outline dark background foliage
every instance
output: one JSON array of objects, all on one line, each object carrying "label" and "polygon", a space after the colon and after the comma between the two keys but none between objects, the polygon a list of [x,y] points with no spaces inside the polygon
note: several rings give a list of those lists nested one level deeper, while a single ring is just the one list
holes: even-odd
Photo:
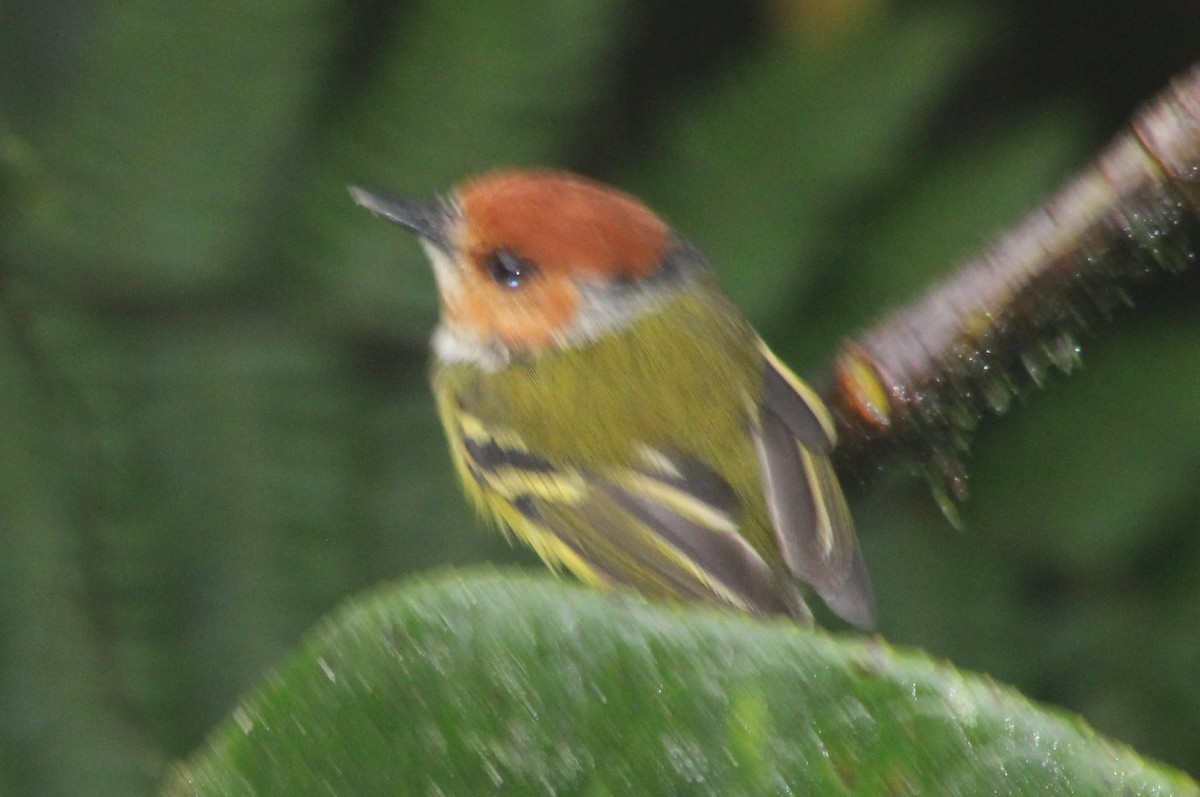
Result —
[{"label": "dark background foliage", "polygon": [[[639,194],[711,254],[726,285],[780,354],[816,377],[839,341],[951,269],[1088,159],[1134,109],[1200,53],[1200,4],[1191,0],[1112,4],[1090,0],[653,2],[535,0],[468,4],[336,0],[8,3],[0,7],[0,795],[143,794],[324,611],[361,588],[440,565],[532,559],[479,530],[456,492],[424,382],[426,338],[437,317],[432,284],[415,245],[350,204],[347,182],[426,196],[496,164],[549,165],[578,169]],[[1102,731],[1194,774],[1200,771],[1200,400],[1200,286],[1194,273],[1136,296],[1136,309],[1081,337],[1084,367],[980,428],[961,534],[946,524],[921,481],[901,472],[858,491],[853,505],[878,592],[881,633],[1015,685],[1030,696],[1079,712]]]}]

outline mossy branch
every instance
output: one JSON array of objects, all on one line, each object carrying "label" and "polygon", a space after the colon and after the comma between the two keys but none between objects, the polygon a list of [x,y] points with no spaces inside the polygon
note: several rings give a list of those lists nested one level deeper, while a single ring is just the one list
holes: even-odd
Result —
[{"label": "mossy branch", "polygon": [[1165,279],[1193,266],[1200,255],[1200,67],[1199,63],[1138,112],[1130,124],[1091,165],[985,251],[920,298],[844,344],[823,393],[836,418],[841,440],[839,467],[864,479],[898,456],[919,463],[936,483],[958,499],[966,496],[962,459],[980,417],[1004,411],[1015,394],[1041,385],[1051,370],[1070,371],[1079,360],[1078,336],[1128,303],[1132,287]]}]

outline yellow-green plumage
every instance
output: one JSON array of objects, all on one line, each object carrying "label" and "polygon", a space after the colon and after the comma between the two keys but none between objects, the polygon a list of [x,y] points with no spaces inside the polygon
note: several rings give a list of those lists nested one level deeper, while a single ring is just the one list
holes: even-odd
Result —
[{"label": "yellow-green plumage", "polygon": [[786,613],[803,622],[812,619],[798,587],[811,587],[835,613],[860,626],[871,624],[871,592],[844,501],[828,457],[834,444],[834,427],[820,400],[774,357],[715,284],[704,257],[633,197],[564,173],[501,171],[470,182],[452,198],[423,204],[352,189],[362,206],[417,233],[430,257],[442,301],[442,323],[434,338],[433,386],[457,471],[468,495],[482,513],[532,546],[546,561],[596,585],[625,584],[649,595],[728,605],[754,613]]},{"label": "yellow-green plumage", "polygon": [[[729,604],[751,611],[786,612],[807,619],[807,612],[795,589],[771,521],[755,439],[767,371],[774,363],[742,316],[708,283],[698,281],[624,328],[586,344],[516,360],[493,372],[468,363],[438,363],[431,378],[458,472],[467,493],[482,512],[511,530],[552,565],[563,566],[590,583],[622,582],[651,595]],[[819,451],[813,479],[831,482],[813,490],[824,501],[832,489],[837,535],[853,534],[825,451]],[[695,550],[662,533],[665,524],[706,539]],[[736,537],[747,542],[763,563],[738,564],[747,557]],[[827,429],[828,421],[819,405],[810,408]],[[631,502],[649,512],[629,512]]]}]

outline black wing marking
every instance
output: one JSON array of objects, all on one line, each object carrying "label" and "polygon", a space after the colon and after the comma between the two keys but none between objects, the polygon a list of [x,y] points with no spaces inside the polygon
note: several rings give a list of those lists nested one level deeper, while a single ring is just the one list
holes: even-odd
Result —
[{"label": "black wing marking", "polygon": [[533,454],[511,430],[495,430],[467,415],[461,428],[463,464],[480,491],[512,510],[495,513],[553,565],[564,565],[586,580],[625,584],[651,595],[730,604],[748,611],[763,613],[789,613],[804,621],[811,617],[795,589],[773,571],[739,532],[742,508],[735,492],[718,474],[691,458],[645,449],[639,461],[615,469],[590,469],[559,465]]}]

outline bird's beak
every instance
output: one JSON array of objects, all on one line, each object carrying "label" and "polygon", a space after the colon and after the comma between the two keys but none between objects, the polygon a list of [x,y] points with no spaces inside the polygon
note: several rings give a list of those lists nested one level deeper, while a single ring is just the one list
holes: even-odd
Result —
[{"label": "bird's beak", "polygon": [[451,234],[458,218],[456,208],[450,203],[440,199],[429,202],[417,202],[374,193],[353,186],[348,189],[356,203],[378,216],[399,224],[414,232],[425,241],[448,253],[452,250]]}]

